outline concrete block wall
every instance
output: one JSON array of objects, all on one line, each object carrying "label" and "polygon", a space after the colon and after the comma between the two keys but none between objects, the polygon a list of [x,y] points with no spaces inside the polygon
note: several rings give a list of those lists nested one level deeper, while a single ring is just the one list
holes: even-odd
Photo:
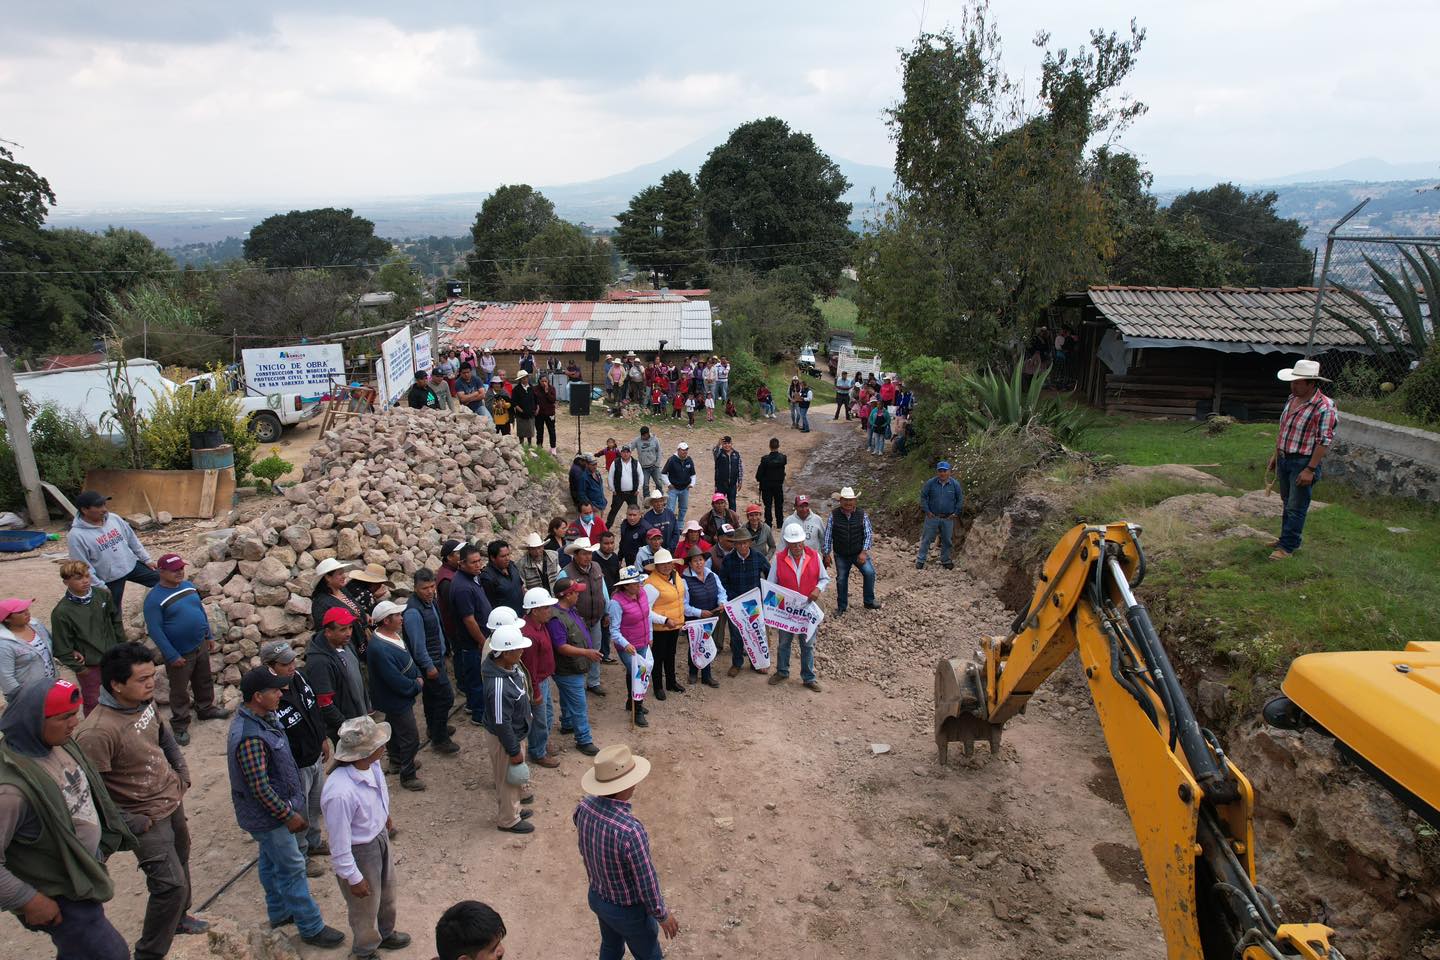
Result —
[{"label": "concrete block wall", "polygon": [[1396,425],[1346,413],[1342,408],[1340,412],[1340,425],[1335,444],[1324,464],[1324,476],[1341,480],[1364,493],[1411,498],[1423,502],[1440,502],[1440,433]]}]

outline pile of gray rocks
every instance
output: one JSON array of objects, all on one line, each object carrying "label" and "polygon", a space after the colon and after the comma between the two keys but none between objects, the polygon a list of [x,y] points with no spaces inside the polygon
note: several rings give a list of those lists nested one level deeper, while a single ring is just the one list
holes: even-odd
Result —
[{"label": "pile of gray rocks", "polygon": [[226,702],[238,701],[238,682],[244,670],[258,663],[259,645],[273,639],[290,639],[301,655],[312,634],[309,618],[315,566],[325,558],[385,566],[395,589],[405,591],[420,567],[439,568],[439,546],[450,537],[485,543],[498,537],[514,541],[532,530],[543,533],[547,519],[566,509],[563,470],[535,480],[525,460],[537,456],[509,436],[499,436],[471,414],[399,409],[345,420],[326,433],[313,448],[302,478],[257,517],[211,539],[207,556],[198,560],[192,579],[202,596],[221,648],[211,663]]}]

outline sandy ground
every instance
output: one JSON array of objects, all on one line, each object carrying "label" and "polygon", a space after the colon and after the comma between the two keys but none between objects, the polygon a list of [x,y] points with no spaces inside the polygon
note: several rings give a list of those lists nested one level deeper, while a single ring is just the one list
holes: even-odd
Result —
[{"label": "sandy ground", "polygon": [[[823,625],[817,653],[824,693],[805,691],[795,680],[777,689],[750,672],[653,703],[649,730],[629,728],[618,695],[591,701],[597,743],[627,742],[655,763],[634,808],[648,826],[665,893],[681,924],[681,936],[666,947],[670,956],[1023,958],[1160,958],[1165,952],[1130,829],[1083,684],[1063,678],[1036,698],[1027,715],[1013,724],[998,757],[981,747],[966,761],[955,746],[948,768],[937,766],[929,710],[935,660],[969,652],[982,632],[1002,632],[1009,616],[986,587],[958,570],[913,570],[913,545],[881,537],[875,549],[882,612],[860,610],[858,589],[850,613]],[[461,753],[450,758],[423,751],[425,793],[392,792],[398,868],[402,877],[400,927],[416,937],[400,959],[433,957],[433,924],[446,905],[473,897],[493,904],[507,920],[510,957],[593,957],[598,939],[570,819],[588,759],[563,748],[558,770],[536,769],[536,833],[520,838],[496,832],[482,731],[456,716]],[[824,493],[874,477],[858,431],[837,429],[818,409],[811,435],[792,431],[783,408],[776,422],[654,427],[667,449],[685,438],[699,456],[701,495],[710,491],[709,447],[723,431],[734,434],[749,478],[770,436],[779,436],[803,485],[794,492]],[[253,859],[255,846],[233,822],[223,757],[224,723],[195,724],[188,755],[195,781],[186,803],[196,840],[192,869],[197,906]],[[1,593],[40,596],[45,611],[61,590],[52,563],[35,557],[0,565]],[[128,938],[136,937],[147,894],[130,854],[111,862],[118,892],[108,911]],[[265,919],[258,880],[250,869],[205,911],[258,927]],[[607,435],[628,440],[640,425],[592,419],[585,424],[583,449],[598,450]],[[0,945],[0,960],[40,956],[49,945],[16,929]],[[344,928],[344,913],[333,877],[311,882],[328,922]],[[156,546],[176,547],[199,531],[180,523],[144,539]],[[561,416],[561,461],[574,449],[574,420]],[[618,666],[606,668],[605,685],[618,694],[623,682]],[[301,433],[283,451],[303,461]],[[342,956],[343,952],[300,949],[303,957]],[[742,501],[756,500],[753,479],[742,489]]]}]

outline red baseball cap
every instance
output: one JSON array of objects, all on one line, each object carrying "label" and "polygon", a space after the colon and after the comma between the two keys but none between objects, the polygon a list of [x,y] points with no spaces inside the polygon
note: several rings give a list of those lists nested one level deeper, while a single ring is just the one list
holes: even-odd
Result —
[{"label": "red baseball cap", "polygon": [[331,624],[339,624],[345,626],[353,624],[358,618],[346,609],[341,607],[336,607],[326,612],[322,619],[322,626],[327,626]]},{"label": "red baseball cap", "polygon": [[810,500],[808,496],[801,494],[802,495],[797,495],[794,502],[797,506],[803,504],[809,504]]},{"label": "red baseball cap", "polygon": [[726,501],[728,499],[726,494],[717,491],[712,497],[712,502]]},{"label": "red baseball cap", "polygon": [[47,694],[44,703],[44,717],[48,719],[79,710],[81,699],[80,689],[74,684],[64,679],[57,679]]},{"label": "red baseball cap", "polygon": [[158,569],[170,571],[179,571],[184,569],[186,565],[185,559],[179,555],[174,553],[170,553],[164,555],[159,558],[156,565]]},{"label": "red baseball cap", "polygon": [[763,507],[759,504],[753,503],[747,506],[746,511],[747,514],[754,513],[763,513]]},{"label": "red baseball cap", "polygon": [[647,539],[651,537],[663,537],[664,531],[657,527],[650,527],[646,534]]}]

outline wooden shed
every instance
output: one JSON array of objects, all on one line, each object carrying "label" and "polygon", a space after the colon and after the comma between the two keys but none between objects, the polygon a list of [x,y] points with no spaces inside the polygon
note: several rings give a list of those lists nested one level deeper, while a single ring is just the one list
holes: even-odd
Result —
[{"label": "wooden shed", "polygon": [[[1073,366],[1077,388],[1089,403],[1110,412],[1186,417],[1223,413],[1242,419],[1275,419],[1288,393],[1274,374],[1303,357],[1315,307],[1316,288],[1193,288],[1098,286],[1064,296],[1057,306],[1061,322],[1080,335]],[[1328,369],[1344,353],[1369,354],[1361,336],[1326,313],[1319,319],[1314,351]],[[1343,311],[1368,325],[1370,319],[1354,302],[1334,291],[1325,296],[1326,307]]]}]

